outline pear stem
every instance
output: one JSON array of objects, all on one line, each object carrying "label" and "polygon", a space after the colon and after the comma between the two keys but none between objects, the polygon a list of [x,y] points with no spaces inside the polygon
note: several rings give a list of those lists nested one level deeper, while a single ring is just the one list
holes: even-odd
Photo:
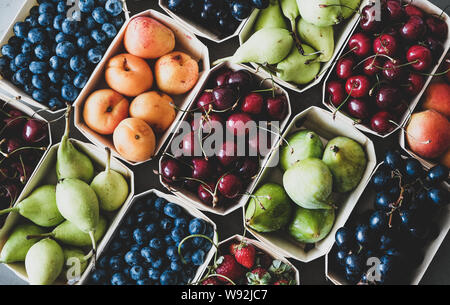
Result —
[{"label": "pear stem", "polygon": [[92,245],[93,249],[92,249],[94,260],[94,265],[96,261],[96,253],[97,251],[95,238],[94,233],[94,231],[90,231],[89,233],[90,239],[91,237]]},{"label": "pear stem", "polygon": [[66,125],[65,127],[64,138],[68,138],[69,137],[70,127],[70,117],[72,110],[72,106],[69,104],[67,104],[67,110],[65,114]]},{"label": "pear stem", "polygon": [[14,207],[12,208],[5,209],[0,211],[0,215],[2,215],[12,212],[20,210],[18,209],[20,208]]},{"label": "pear stem", "polygon": [[110,168],[111,154],[111,149],[109,147],[105,147],[106,153],[107,154],[106,163],[105,172],[109,173],[110,172]]}]

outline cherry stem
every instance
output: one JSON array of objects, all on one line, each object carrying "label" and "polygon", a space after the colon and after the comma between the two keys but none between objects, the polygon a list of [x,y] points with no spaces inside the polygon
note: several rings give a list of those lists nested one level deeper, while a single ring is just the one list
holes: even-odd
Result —
[{"label": "cherry stem", "polygon": [[[183,264],[187,264],[187,263],[183,256],[181,252],[181,246],[188,240],[192,238],[197,238],[195,237],[203,238],[207,240],[218,249],[218,245],[214,243],[214,242],[212,239],[205,235],[201,234],[194,234],[184,238],[179,244],[178,247],[178,253],[182,260]],[[218,261],[217,260],[217,252],[219,251],[215,251],[215,255],[214,262]]]},{"label": "cherry stem", "polygon": [[30,149],[45,151],[48,148],[44,147],[21,147],[8,154],[9,153],[5,153],[0,150],[0,154],[4,156],[6,158],[8,158],[14,154],[20,151]]},{"label": "cherry stem", "polygon": [[405,133],[416,141],[421,144],[427,145],[432,143],[432,140],[423,141],[419,141],[416,137],[412,135],[408,132],[407,132],[406,128],[403,127],[396,122],[392,120],[387,121],[394,125],[403,129]]},{"label": "cherry stem", "polygon": [[333,120],[335,120],[336,116],[337,113],[341,111],[340,110],[347,102],[350,98],[353,90],[354,88],[352,87],[345,100],[337,107],[333,113]]}]

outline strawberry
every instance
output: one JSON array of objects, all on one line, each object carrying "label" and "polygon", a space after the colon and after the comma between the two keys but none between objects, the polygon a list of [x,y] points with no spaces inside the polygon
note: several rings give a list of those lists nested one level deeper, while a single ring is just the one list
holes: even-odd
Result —
[{"label": "strawberry", "polygon": [[271,266],[273,259],[271,256],[266,253],[261,253],[263,254],[258,255],[257,261],[257,265],[258,265],[266,269],[267,269]]},{"label": "strawberry", "polygon": [[251,245],[244,243],[242,243],[238,245],[238,246],[235,253],[235,257],[237,262],[248,269],[250,269],[254,266],[255,262],[255,258],[256,252],[255,248]]},{"label": "strawberry", "polygon": [[201,282],[202,285],[221,285],[221,284],[216,277],[211,277],[206,279]]},{"label": "strawberry", "polygon": [[271,276],[269,272],[265,269],[261,267],[258,267],[249,272],[246,274],[248,283],[250,285],[269,285],[271,280]]},{"label": "strawberry", "polygon": [[[239,280],[243,273],[243,271],[241,267],[236,261],[233,256],[229,255],[225,255],[220,257],[217,261],[218,266],[216,269],[216,273],[220,275],[222,275],[228,278],[234,282],[238,280]],[[228,282],[225,278],[219,277],[218,276],[218,280],[221,282]]]},{"label": "strawberry", "polygon": [[235,256],[236,251],[240,244],[241,243],[232,243],[230,246],[230,247],[229,251],[231,255]]},{"label": "strawberry", "polygon": [[288,281],[283,279],[284,280],[279,280],[274,283],[274,285],[289,285],[289,282]]}]

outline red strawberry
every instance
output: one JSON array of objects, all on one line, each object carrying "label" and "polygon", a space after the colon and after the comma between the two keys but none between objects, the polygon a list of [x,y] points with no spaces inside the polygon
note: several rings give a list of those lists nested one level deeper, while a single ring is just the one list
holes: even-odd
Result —
[{"label": "red strawberry", "polygon": [[289,282],[288,281],[283,279],[284,280],[279,280],[274,283],[274,285],[289,285]]},{"label": "red strawberry", "polygon": [[271,256],[266,253],[262,253],[264,254],[259,255],[257,260],[257,264],[266,269],[267,269],[271,266],[273,259]]},{"label": "red strawberry", "polygon": [[202,285],[221,285],[221,284],[216,277],[211,277],[206,279],[201,282]]},{"label": "red strawberry", "polygon": [[252,268],[253,267],[255,263],[255,259],[256,251],[254,247],[245,243],[242,243],[238,245],[238,246],[235,253],[235,257],[237,262],[248,269]]},{"label": "red strawberry", "polygon": [[[238,280],[242,275],[243,271],[241,267],[236,261],[233,256],[229,255],[225,255],[220,257],[217,261],[218,266],[216,269],[216,273],[220,275],[222,275],[228,278],[233,281],[233,282]],[[218,280],[222,282],[228,282],[225,278],[219,277],[218,276]]]},{"label": "red strawberry", "polygon": [[269,272],[265,269],[261,267],[259,267],[252,270],[253,271],[247,273],[247,280],[249,285],[269,285],[271,280],[271,276]]},{"label": "red strawberry", "polygon": [[230,246],[229,251],[231,255],[235,256],[236,251],[240,244],[241,243],[232,243]]}]

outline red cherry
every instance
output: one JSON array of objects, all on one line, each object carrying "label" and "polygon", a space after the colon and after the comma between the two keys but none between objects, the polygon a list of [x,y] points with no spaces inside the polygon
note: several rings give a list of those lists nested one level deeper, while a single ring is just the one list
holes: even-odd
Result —
[{"label": "red cherry", "polygon": [[186,176],[185,175],[184,169],[181,165],[177,160],[170,158],[163,160],[161,164],[161,174],[164,180],[169,183],[173,183],[177,178]]},{"label": "red cherry", "polygon": [[27,121],[27,122],[24,126],[22,134],[22,137],[25,142],[30,144],[37,143],[42,141],[48,137],[48,126],[46,122],[39,120],[35,119],[31,119]]},{"label": "red cherry", "polygon": [[205,180],[211,178],[213,170],[210,162],[207,160],[203,158],[197,157],[198,158],[194,158],[191,160],[192,166],[192,178],[198,179],[201,180]]},{"label": "red cherry", "polygon": [[424,15],[421,9],[418,8],[418,7],[411,4],[409,4],[404,7],[405,13],[409,16],[417,16],[423,18],[424,16]]},{"label": "red cherry", "polygon": [[416,71],[418,71],[422,72],[427,70],[431,65],[433,60],[431,52],[428,48],[418,45],[416,45],[411,47],[408,51],[406,56],[407,60]]},{"label": "red cherry", "polygon": [[346,85],[346,89],[345,87],[347,94],[348,94],[355,98],[361,98],[366,96],[369,92],[371,86],[370,81],[368,77],[364,75],[358,75],[352,77],[347,80]]},{"label": "red cherry", "polygon": [[389,112],[393,113],[397,119],[401,119],[401,118],[405,113],[408,109],[408,105],[406,103],[402,102],[399,103],[389,110]]},{"label": "red cherry", "polygon": [[370,114],[369,108],[367,104],[364,100],[351,98],[348,102],[347,107],[347,112],[353,117],[359,119],[364,120],[368,118]]},{"label": "red cherry", "polygon": [[208,111],[210,103],[211,104],[213,104],[214,100],[214,96],[212,92],[204,92],[199,98],[197,101],[196,106],[197,104],[197,108],[201,109],[206,112],[207,111]]},{"label": "red cherry", "polygon": [[345,91],[344,85],[342,82],[336,81],[332,81],[328,83],[326,89],[328,94],[330,98],[331,103],[336,107],[340,106],[341,104],[345,99],[347,95]]},{"label": "red cherry", "polygon": [[398,66],[397,61],[397,60],[392,61],[388,59],[383,66],[383,75],[387,80],[394,81],[401,79],[403,72],[402,68]]},{"label": "red cherry", "polygon": [[371,50],[371,45],[372,45],[371,41],[369,37],[363,33],[357,33],[352,36],[349,41],[348,45],[349,49],[352,49],[354,54],[358,56],[359,57],[363,57],[368,56]]},{"label": "red cherry", "polygon": [[6,145],[6,150],[7,154],[10,154],[16,150],[22,147],[23,147],[23,143],[20,139],[16,138],[11,138],[7,140]]},{"label": "red cherry", "polygon": [[389,121],[395,121],[395,117],[390,113],[386,111],[380,111],[373,116],[371,120],[371,129],[380,134],[386,134],[394,130],[396,126],[391,122]]},{"label": "red cherry", "polygon": [[255,176],[258,172],[260,168],[258,158],[254,157],[255,158],[245,158],[241,164],[240,165],[238,170],[238,174],[243,178],[245,179],[249,179]]},{"label": "red cherry", "polygon": [[268,98],[266,104],[267,112],[270,118],[275,120],[282,121],[286,116],[288,112],[288,105],[287,100],[285,96],[277,96],[274,98]]},{"label": "red cherry", "polygon": [[207,185],[201,184],[198,186],[197,193],[198,196],[201,201],[206,204],[212,206],[214,202],[213,194],[215,189],[215,184],[213,183],[207,183]]},{"label": "red cherry", "polygon": [[438,17],[433,16],[429,16],[425,21],[428,28],[431,33],[432,36],[440,41],[444,41],[447,39],[448,33],[448,27],[446,22],[442,19]]},{"label": "red cherry", "polygon": [[425,35],[426,31],[426,27],[425,23],[421,17],[417,16],[411,16],[409,19],[400,30],[400,34],[404,39],[412,41],[416,41],[420,39]]},{"label": "red cherry", "polygon": [[232,134],[236,136],[243,136],[249,133],[250,124],[247,123],[252,122],[254,121],[252,119],[248,114],[244,113],[237,113],[230,115],[231,116],[227,119],[226,126],[227,130]]},{"label": "red cherry", "polygon": [[237,155],[238,149],[236,143],[232,142],[225,142],[217,153],[217,158],[221,164],[225,167],[229,167],[233,164],[238,160],[238,156]]},{"label": "red cherry", "polygon": [[338,62],[336,66],[336,74],[338,78],[345,80],[353,75],[353,69],[355,65],[355,61],[352,58],[348,57],[344,57],[346,58],[341,58]]},{"label": "red cherry", "polygon": [[227,174],[220,178],[218,185],[218,189],[221,194],[225,197],[229,199],[231,199],[235,198],[241,194],[243,189],[243,185],[241,179],[236,176],[232,174]]},{"label": "red cherry", "polygon": [[189,157],[190,156],[195,156],[195,152],[196,150],[200,150],[200,148],[198,140],[198,134],[194,132],[190,132],[183,137],[181,145],[183,156]]},{"label": "red cherry", "polygon": [[225,70],[220,71],[216,78],[214,82],[215,87],[218,87],[226,85],[228,81],[229,75],[234,72],[233,71],[228,69],[223,69]]},{"label": "red cherry", "polygon": [[240,70],[238,71],[232,72],[232,73],[228,75],[227,81],[227,85],[232,86],[230,87],[236,88],[242,93],[250,91],[250,90],[253,86],[253,81],[252,74],[251,74],[246,70]]},{"label": "red cherry", "polygon": [[264,103],[264,99],[262,95],[258,93],[250,93],[245,97],[241,107],[241,110],[246,113],[250,114],[257,115],[261,114],[263,109]]},{"label": "red cherry", "polygon": [[376,18],[377,17],[377,13],[376,9],[375,4],[369,4],[365,6],[364,6],[361,12],[360,27],[363,31],[368,32],[373,32],[377,31],[380,27],[381,25],[381,21]]},{"label": "red cherry", "polygon": [[387,34],[384,34],[374,40],[373,46],[373,50],[375,54],[383,54],[388,56],[392,56],[396,53],[397,49],[397,42],[396,38],[392,36]]},{"label": "red cherry", "polygon": [[410,72],[407,79],[407,86],[403,90],[411,96],[415,96],[420,93],[425,83],[425,79],[422,75],[412,72]]},{"label": "red cherry", "polygon": [[392,21],[400,21],[404,18],[405,14],[405,12],[400,2],[396,1],[387,1],[386,6],[389,18]]},{"label": "red cherry", "polygon": [[400,101],[400,94],[398,88],[391,86],[387,85],[383,85],[378,91],[376,95],[375,100],[377,105],[380,109],[384,109],[388,108],[393,107]]},{"label": "red cherry", "polygon": [[374,58],[368,58],[368,59],[364,61],[363,68],[363,72],[368,76],[373,76],[377,74],[380,70],[380,67],[382,67],[382,63],[380,59],[376,57],[372,57]]},{"label": "red cherry", "polygon": [[223,119],[219,114],[215,113],[210,113],[207,115],[202,115],[198,120],[194,120],[191,122],[191,126],[193,131],[198,131],[200,126],[202,127],[202,132],[205,134],[209,134],[213,132],[215,130],[220,130],[224,124]]},{"label": "red cherry", "polygon": [[237,100],[236,95],[233,89],[228,87],[218,87],[214,89],[213,90],[212,94],[213,92],[214,100],[213,102],[216,110],[225,110],[230,108],[235,104]]},{"label": "red cherry", "polygon": [[440,58],[444,50],[443,44],[438,40],[432,37],[427,37],[424,42],[424,46],[425,46],[431,51],[432,55],[435,59]]}]

